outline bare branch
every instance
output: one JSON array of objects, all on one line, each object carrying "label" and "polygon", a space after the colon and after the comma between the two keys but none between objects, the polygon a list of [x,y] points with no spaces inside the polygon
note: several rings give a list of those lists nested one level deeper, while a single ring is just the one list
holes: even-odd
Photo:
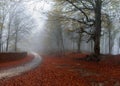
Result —
[{"label": "bare branch", "polygon": [[89,21],[89,19],[85,12],[80,8],[73,3],[73,2],[69,0],[65,0],[67,1],[77,9],[85,16],[87,21]]}]

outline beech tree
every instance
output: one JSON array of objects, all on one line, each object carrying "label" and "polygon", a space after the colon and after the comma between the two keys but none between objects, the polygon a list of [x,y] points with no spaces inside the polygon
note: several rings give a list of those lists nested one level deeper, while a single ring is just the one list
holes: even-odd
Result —
[{"label": "beech tree", "polygon": [[[103,21],[102,20],[102,16],[106,13],[102,12],[103,5],[107,3],[109,1],[107,0],[103,1],[105,0],[61,0],[63,1],[59,1],[57,2],[61,2],[64,7],[62,13],[63,11],[62,15],[63,13],[63,18],[67,19],[68,20],[72,20],[79,23],[79,24],[83,24],[83,26],[80,25],[79,31],[82,33],[85,33],[89,35],[88,43],[91,40],[95,41],[94,42],[94,49],[95,57],[98,57],[100,54],[100,46],[101,30]],[[79,17],[76,17],[77,16]],[[92,30],[89,30],[90,29]]]},{"label": "beech tree", "polygon": [[[1,0],[0,3],[0,52],[3,52],[4,50],[4,44],[5,40],[3,39],[6,38],[2,35],[4,35],[4,32],[7,27],[6,28],[7,25],[8,20],[9,21],[8,17],[11,13],[11,10],[15,10],[17,6],[18,3],[19,5],[20,1],[20,0],[15,1],[17,0]],[[10,32],[10,28],[8,28],[8,34]],[[8,39],[9,41],[9,36]],[[6,39],[6,41],[7,41],[7,40]]]},{"label": "beech tree", "polygon": [[49,44],[49,48],[52,49],[52,52],[55,52],[59,55],[64,55],[64,43],[63,30],[61,22],[61,20],[56,17],[59,16],[60,12],[59,12],[55,9],[51,11],[50,12],[55,15],[50,15],[49,13],[49,17],[46,25],[47,28],[46,31],[48,35],[48,39],[46,39],[50,41],[46,43],[50,43],[46,45],[48,46]]}]

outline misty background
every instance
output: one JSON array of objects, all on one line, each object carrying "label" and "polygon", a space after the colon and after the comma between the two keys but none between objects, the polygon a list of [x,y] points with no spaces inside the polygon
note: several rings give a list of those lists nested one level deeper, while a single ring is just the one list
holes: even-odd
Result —
[{"label": "misty background", "polygon": [[[75,29],[79,27],[78,23],[75,22],[71,20],[65,20],[60,17],[62,15],[67,15],[63,12],[68,10],[69,5],[63,4],[56,0],[48,0],[50,1],[44,0],[1,0],[0,3],[0,30],[0,51],[2,52],[6,52],[25,51],[32,52],[32,51],[40,53],[53,53],[57,52],[61,53],[69,51],[73,51],[75,52],[79,50],[81,52],[94,52],[93,47],[94,43],[91,39],[88,43],[89,36],[84,33],[85,34],[82,34],[76,33]],[[119,1],[114,1],[110,0],[112,1],[111,3],[107,3],[107,5],[103,5],[102,12],[107,15],[103,16],[104,19],[106,19],[104,23],[102,25],[101,40],[100,44],[101,50],[100,52],[104,54],[119,54],[120,52],[120,23],[120,11]],[[76,18],[80,18],[79,13],[80,12],[76,12],[74,13],[69,13],[68,17],[69,16]]]}]

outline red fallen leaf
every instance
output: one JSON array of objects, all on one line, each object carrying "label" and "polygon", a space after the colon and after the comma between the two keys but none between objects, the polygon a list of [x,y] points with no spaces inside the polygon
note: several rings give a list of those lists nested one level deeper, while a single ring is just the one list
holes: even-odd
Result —
[{"label": "red fallen leaf", "polygon": [[5,69],[16,66],[23,64],[26,64],[24,63],[28,62],[32,60],[34,56],[29,54],[29,55],[19,60],[7,62],[8,63],[0,63],[0,70],[3,69]]},{"label": "red fallen leaf", "polygon": [[[91,78],[91,80],[93,79],[102,82],[105,80],[106,80],[110,81],[112,77],[113,78],[118,79],[119,82],[120,80],[119,81],[120,70],[120,66],[114,66],[111,64],[109,65],[104,62],[105,61],[98,63],[81,61],[74,60],[72,59],[79,58],[83,58],[87,55],[83,54],[73,53],[68,53],[65,58],[59,57],[61,58],[54,56],[44,56],[43,61],[41,65],[35,69],[22,75],[18,76],[5,80],[0,80],[0,85],[3,86],[90,86],[91,82],[91,81],[87,80]],[[83,69],[84,72],[82,72],[84,74],[81,74],[81,72],[79,69]],[[97,75],[93,74],[95,73],[99,74]],[[90,74],[92,75],[88,76],[90,72]],[[105,86],[110,86],[106,84]],[[82,76],[85,75],[86,73],[86,76]],[[101,76],[102,74],[102,78]],[[81,65],[78,65],[79,64]]]}]

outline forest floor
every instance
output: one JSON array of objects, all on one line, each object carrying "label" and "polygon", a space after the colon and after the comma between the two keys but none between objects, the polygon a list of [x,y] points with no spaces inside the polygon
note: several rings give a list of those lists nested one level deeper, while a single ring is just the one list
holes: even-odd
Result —
[{"label": "forest floor", "polygon": [[[32,61],[34,56],[29,54],[30,55],[28,55],[25,57],[21,59],[19,59],[15,61],[10,61],[4,62],[0,62],[0,70],[8,69],[14,67],[18,66],[22,64],[23,65],[24,63],[25,65],[27,61],[27,64],[29,61],[30,63],[31,59]],[[6,60],[10,59],[11,58],[7,58]],[[1,56],[0,55],[0,57],[1,57]]]},{"label": "forest floor", "polygon": [[[120,57],[119,55],[115,56],[108,55],[102,57],[102,61],[98,62],[90,62],[78,59],[81,58],[83,58],[87,55],[85,54],[71,53],[67,53],[65,56],[61,57],[49,55],[50,56],[44,55],[42,56],[43,61],[42,62],[36,69],[32,70],[21,75],[10,78],[0,80],[0,86],[97,86],[120,86]],[[109,60],[108,58],[109,56]]]}]

